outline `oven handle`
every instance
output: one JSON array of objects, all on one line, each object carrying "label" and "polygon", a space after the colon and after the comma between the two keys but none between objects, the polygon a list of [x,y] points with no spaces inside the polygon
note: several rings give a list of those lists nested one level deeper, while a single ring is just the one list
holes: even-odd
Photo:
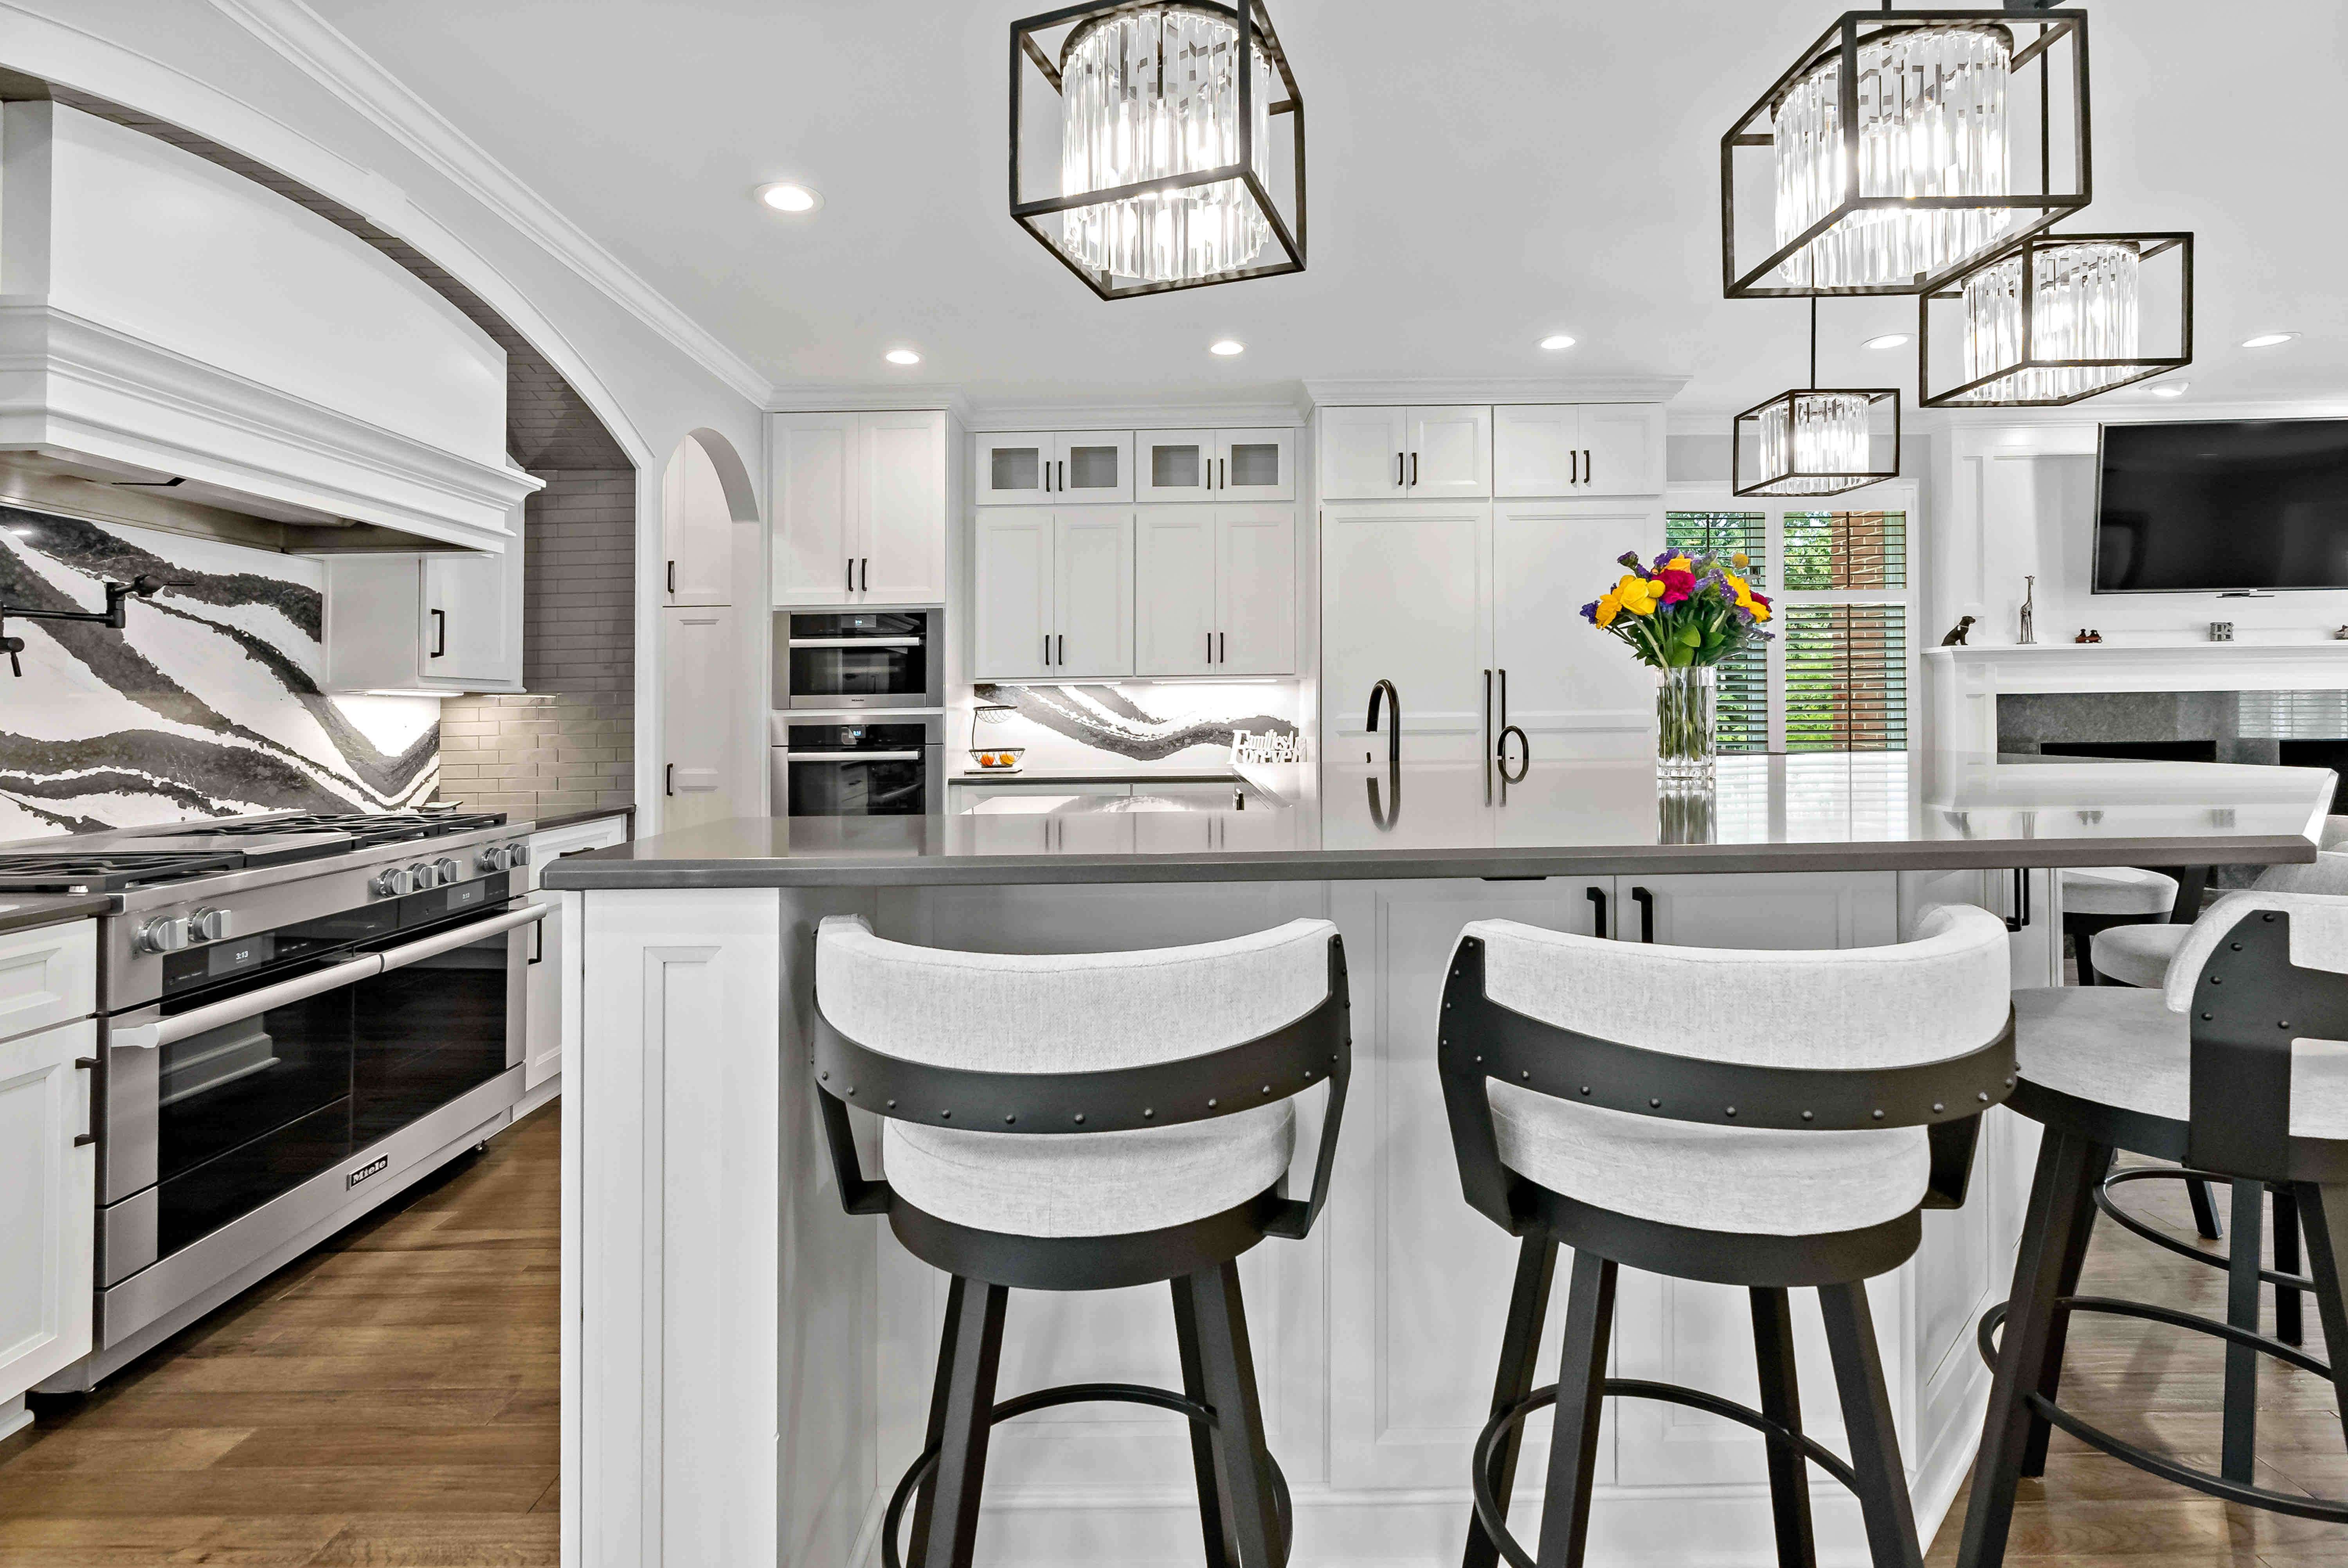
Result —
[{"label": "oven handle", "polygon": [[339,962],[319,971],[263,987],[153,1022],[127,1026],[117,1024],[108,1030],[108,1042],[111,1047],[156,1049],[211,1029],[375,976],[384,969],[383,955],[370,954]]},{"label": "oven handle", "polygon": [[917,636],[843,637],[792,637],[788,640],[788,646],[798,648],[918,647],[924,645],[925,638]]},{"label": "oven handle", "polygon": [[532,904],[387,950],[380,954],[381,971],[386,973],[545,919],[551,905]]},{"label": "oven handle", "polygon": [[919,750],[886,750],[797,751],[785,749],[785,758],[790,762],[815,761],[861,762],[922,760],[924,754]]}]

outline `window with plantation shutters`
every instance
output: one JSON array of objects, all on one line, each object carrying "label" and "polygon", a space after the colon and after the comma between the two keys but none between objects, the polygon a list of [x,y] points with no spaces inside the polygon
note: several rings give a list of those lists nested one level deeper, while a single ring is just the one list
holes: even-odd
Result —
[{"label": "window with plantation shutters", "polygon": [[1903,603],[1787,603],[1780,619],[1785,691],[1785,750],[1821,750],[1869,751],[1907,749],[1907,609]]},{"label": "window with plantation shutters", "polygon": [[[1717,666],[1715,703],[1715,738],[1718,750],[1728,753],[1764,752],[1770,748],[1768,655],[1766,644],[1749,647]],[[1746,554],[1751,565],[1744,574],[1756,591],[1767,592],[1767,513],[1756,511],[1685,511],[1666,514],[1665,542],[1669,548],[1708,555],[1725,561],[1737,553]]]}]

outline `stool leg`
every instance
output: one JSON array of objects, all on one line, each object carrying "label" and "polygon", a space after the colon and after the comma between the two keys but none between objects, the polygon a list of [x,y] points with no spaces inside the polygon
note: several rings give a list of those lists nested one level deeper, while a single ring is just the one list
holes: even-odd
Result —
[{"label": "stool leg", "polygon": [[[1490,1410],[1494,1417],[1522,1400],[1531,1390],[1540,1336],[1547,1316],[1558,1250],[1555,1241],[1541,1233],[1531,1233],[1523,1238],[1513,1284]],[[1503,1518],[1508,1511],[1520,1450],[1523,1424],[1519,1423],[1504,1434],[1488,1477],[1490,1490]],[[1462,1568],[1495,1568],[1498,1561],[1498,1546],[1487,1536],[1471,1505]]]},{"label": "stool leg", "polygon": [[1588,1517],[1595,1470],[1617,1276],[1617,1264],[1586,1250],[1576,1250],[1570,1276],[1554,1430],[1537,1561],[1541,1568],[1581,1568],[1588,1540]]},{"label": "stool leg", "polygon": [[2217,1212],[2210,1183],[2201,1178],[2189,1178],[2186,1183],[2197,1233],[2201,1239],[2213,1241],[2224,1239],[2224,1230]]},{"label": "stool leg", "polygon": [[1859,1495],[1874,1568],[1921,1568],[1922,1556],[1864,1282],[1818,1287],[1853,1464],[1860,1481]]},{"label": "stool leg", "polygon": [[[2091,1201],[2074,1230],[2061,1261],[2056,1287],[2057,1299],[2075,1295],[2097,1215]],[[2043,1371],[2037,1385],[2037,1392],[2051,1403],[2059,1398],[2063,1362],[2071,1316],[2070,1310],[2058,1305],[2050,1322]],[[2044,1476],[2053,1425],[2034,1411],[2030,1415],[2020,1474],[2034,1478]],[[2090,1191],[2108,1176],[2116,1151],[2106,1149],[2099,1164],[2090,1173]]]},{"label": "stool leg", "polygon": [[[2298,1202],[2290,1184],[2278,1184],[2270,1188],[2275,1270],[2281,1274],[2302,1273]],[[2302,1345],[2303,1337],[2302,1293],[2294,1287],[2275,1286],[2276,1337],[2289,1345]]]},{"label": "stool leg", "polygon": [[[1221,1508],[1212,1427],[1193,1422],[1190,1426],[1190,1438],[1207,1568],[1231,1568],[1239,1556],[1230,1521]],[[1177,1278],[1170,1285],[1185,1397],[1213,1408],[1213,1400],[1207,1386],[1197,1315],[1184,1281]]]},{"label": "stool leg", "polygon": [[[926,1431],[924,1449],[942,1449],[953,1385],[956,1326],[962,1314],[969,1282],[961,1275],[951,1276]],[[934,1469],[916,1491],[906,1562],[916,1564],[924,1563],[935,1503],[938,1473]]]},{"label": "stool leg", "polygon": [[2308,1271],[2313,1282],[2320,1323],[2325,1338],[2327,1357],[2335,1369],[2335,1404],[2341,1414],[2343,1440],[2348,1440],[2348,1398],[2338,1391],[2348,1385],[2348,1184],[2299,1183],[2294,1188],[2295,1201],[2307,1242]]},{"label": "stool leg", "polygon": [[[1797,1432],[1802,1429],[1788,1292],[1784,1288],[1754,1287],[1750,1292],[1762,1416]],[[1814,1568],[1816,1558],[1806,1457],[1797,1449],[1772,1440],[1766,1452],[1779,1568]]]},{"label": "stool leg", "polygon": [[2003,1557],[2032,1418],[2026,1396],[2043,1384],[2064,1263],[2075,1231],[2092,1215],[2092,1183],[2106,1169],[2109,1152],[2081,1138],[2048,1129],[2044,1133],[2008,1304],[1982,1442],[1972,1474],[1971,1497],[1958,1557],[1958,1568],[1997,1568]]},{"label": "stool leg", "polygon": [[973,1559],[1008,1292],[1004,1285],[958,1280],[945,1332],[951,1372],[941,1429],[942,1448],[935,1480],[934,1505],[920,1568],[970,1568]]},{"label": "stool leg", "polygon": [[1213,1437],[1223,1508],[1236,1549],[1238,1568],[1275,1568],[1284,1561],[1286,1543],[1282,1540],[1236,1262],[1228,1261],[1174,1283],[1177,1293],[1187,1295],[1198,1330],[1203,1388],[1217,1417]]},{"label": "stool leg", "polygon": [[[2237,1180],[2231,1183],[2231,1236],[2229,1259],[2228,1323],[2255,1332],[2260,1328],[2264,1186],[2257,1181]],[[2258,1352],[2249,1346],[2229,1343],[2226,1349],[2220,1472],[2226,1479],[2247,1482],[2253,1479],[2256,1453]]]}]

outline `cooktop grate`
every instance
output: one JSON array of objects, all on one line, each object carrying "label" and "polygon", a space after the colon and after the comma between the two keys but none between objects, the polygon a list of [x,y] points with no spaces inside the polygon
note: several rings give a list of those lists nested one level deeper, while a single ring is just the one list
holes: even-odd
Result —
[{"label": "cooktop grate", "polygon": [[0,855],[0,891],[22,892],[81,893],[118,892],[185,878],[234,871],[243,863],[241,856],[232,852],[203,854],[166,851],[61,852]]}]

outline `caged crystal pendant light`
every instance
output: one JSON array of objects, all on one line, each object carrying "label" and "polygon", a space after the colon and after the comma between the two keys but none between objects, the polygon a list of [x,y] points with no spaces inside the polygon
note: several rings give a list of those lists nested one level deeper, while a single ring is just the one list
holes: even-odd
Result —
[{"label": "caged crystal pendant light", "polygon": [[1725,135],[1722,142],[1724,286],[1728,297],[1927,292],[2087,202],[2089,192],[2085,14],[2013,0],[2003,9],[1849,12],[1816,42]]},{"label": "caged crystal pendant light", "polygon": [[1836,495],[1899,476],[1900,395],[1896,388],[1823,389],[1817,387],[1817,304],[1812,299],[1810,326],[1810,387],[1783,393],[1736,416],[1732,431],[1732,486],[1735,496],[1815,497]]},{"label": "caged crystal pendant light", "polygon": [[[1302,271],[1304,265],[1303,99],[1261,0],[1229,5],[1208,0],[1101,0],[1022,20],[1012,27],[1011,211],[1015,220],[1106,300]],[[1057,170],[1057,191],[1031,194],[1023,182]],[[1290,192],[1287,211],[1271,195],[1276,186]],[[1029,78],[1039,77],[1050,93],[1029,95]],[[1274,136],[1273,118],[1284,117],[1291,135]],[[1056,57],[1044,46],[1057,35]]]},{"label": "caged crystal pendant light", "polygon": [[1920,302],[1921,403],[1928,407],[2056,406],[2074,402],[2190,364],[2192,348],[2192,234],[2173,232],[2126,235],[2034,236]]}]

